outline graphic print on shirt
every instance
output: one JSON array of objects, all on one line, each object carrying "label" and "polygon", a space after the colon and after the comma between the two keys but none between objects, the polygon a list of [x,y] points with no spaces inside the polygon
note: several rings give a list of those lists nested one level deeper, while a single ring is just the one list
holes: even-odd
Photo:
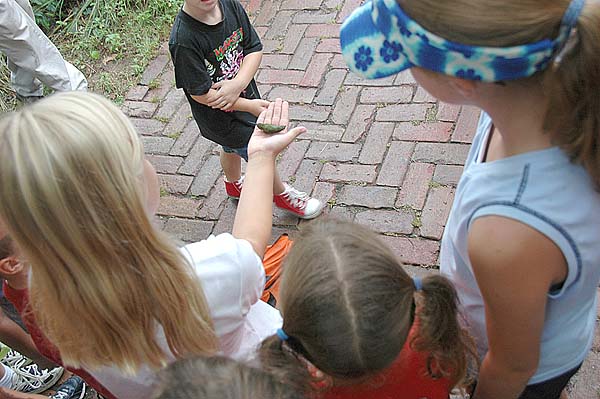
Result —
[{"label": "graphic print on shirt", "polygon": [[[244,36],[242,27],[233,32],[219,47],[214,49],[213,52],[218,63],[218,65],[214,65],[206,59],[205,62],[207,71],[214,82],[231,79],[235,77],[239,71],[242,62],[244,58],[243,50],[240,45]],[[215,76],[218,70],[220,72],[220,76]]]}]

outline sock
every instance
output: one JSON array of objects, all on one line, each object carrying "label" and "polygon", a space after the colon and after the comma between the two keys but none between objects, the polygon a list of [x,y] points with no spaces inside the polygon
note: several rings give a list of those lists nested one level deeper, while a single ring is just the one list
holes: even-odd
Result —
[{"label": "sock", "polygon": [[12,388],[12,382],[14,374],[15,374],[13,370],[9,367],[3,364],[2,364],[4,371],[4,375],[0,380],[0,387],[8,388]]}]

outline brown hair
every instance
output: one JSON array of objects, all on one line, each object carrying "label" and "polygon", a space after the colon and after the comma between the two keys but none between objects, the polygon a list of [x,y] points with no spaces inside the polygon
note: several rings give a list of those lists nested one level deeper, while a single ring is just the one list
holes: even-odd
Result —
[{"label": "brown hair", "polygon": [[[555,143],[563,148],[574,161],[583,165],[594,181],[596,188],[600,188],[600,19],[600,1],[587,1],[576,26],[578,42],[572,50],[568,52],[560,64],[549,68],[539,77],[549,102],[544,121],[544,129],[551,133]],[[496,46],[500,47],[525,44],[544,39],[554,39],[558,34],[561,21],[571,0],[516,0],[504,1],[480,0],[422,0],[418,1],[398,0],[406,12],[427,29],[449,40],[471,45]]]},{"label": "brown hair", "polygon": [[302,395],[291,387],[280,382],[272,375],[266,372],[234,361],[223,357],[203,358],[197,357],[176,361],[161,372],[158,387],[152,399],[282,399],[302,399]]},{"label": "brown hair", "polygon": [[[415,285],[391,251],[373,232],[362,226],[342,221],[329,220],[314,222],[304,229],[285,261],[281,287],[280,308],[284,319],[283,329],[289,338],[285,343],[276,336],[270,337],[263,343],[260,353],[262,364],[269,371],[279,374],[282,379],[308,391],[314,384],[303,362],[296,360],[299,354],[324,373],[341,383],[355,383],[386,369],[396,360],[409,334],[415,314]],[[417,350],[430,352],[429,361],[437,373],[450,379],[452,384],[459,384],[465,377],[470,357],[475,356],[470,339],[457,320],[457,295],[450,282],[440,275],[432,275],[423,279],[422,303],[418,306],[419,336],[414,343]],[[286,350],[288,345],[293,351]]]},{"label": "brown hair", "polygon": [[9,235],[7,233],[4,237],[0,238],[0,260],[1,260],[10,256],[14,255],[14,249],[13,242]]}]

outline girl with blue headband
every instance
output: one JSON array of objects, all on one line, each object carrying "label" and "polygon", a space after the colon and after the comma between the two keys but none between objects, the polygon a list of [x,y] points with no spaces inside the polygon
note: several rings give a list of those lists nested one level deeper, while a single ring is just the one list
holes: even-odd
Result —
[{"label": "girl with blue headband", "polygon": [[406,272],[395,256],[372,230],[347,222],[326,220],[313,222],[304,228],[284,262],[279,302],[284,324],[276,334],[264,341],[259,353],[262,367],[306,394],[306,398],[338,399],[391,398],[414,399],[447,399],[452,387],[465,385],[467,367],[475,364],[474,344],[459,324],[456,290],[444,276],[436,275],[413,279]]},{"label": "girl with blue headband", "polygon": [[382,77],[410,68],[417,82],[441,101],[478,106],[483,111],[447,225],[441,248],[441,271],[455,283],[482,361],[474,399],[558,398],[571,377],[577,372],[593,343],[597,309],[597,289],[600,278],[600,60],[600,3],[596,0],[497,1],[485,0],[374,0],[357,9],[342,26],[341,42],[345,60],[353,71],[368,78]]}]

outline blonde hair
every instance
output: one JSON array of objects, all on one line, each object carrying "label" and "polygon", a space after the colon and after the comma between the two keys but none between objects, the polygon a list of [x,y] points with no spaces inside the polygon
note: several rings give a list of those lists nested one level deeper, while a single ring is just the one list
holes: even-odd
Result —
[{"label": "blonde hair", "polygon": [[[281,286],[280,309],[284,319],[283,329],[290,338],[284,342],[277,336],[267,338],[260,349],[261,365],[284,381],[309,392],[316,384],[299,356],[303,357],[324,373],[345,384],[361,383],[365,378],[374,376],[391,366],[398,357],[407,339],[415,317],[415,285],[389,248],[371,230],[356,224],[333,220],[312,222],[303,230],[285,260]],[[419,323],[417,336],[412,343],[417,350],[428,353],[428,371],[431,377],[447,377],[453,386],[466,382],[467,367],[476,357],[472,341],[458,321],[458,299],[454,288],[448,280],[440,275],[432,275],[422,279],[422,300],[416,313]]]},{"label": "blonde hair", "polygon": [[85,366],[91,368],[114,365],[127,372],[136,372],[143,363],[155,369],[164,366],[168,357],[157,338],[163,328],[170,351],[176,356],[214,353],[217,345],[206,299],[199,283],[190,266],[175,245],[161,232],[154,228],[145,210],[145,191],[143,187],[143,148],[131,123],[115,105],[98,95],[72,92],[57,94],[0,119],[0,217],[25,260],[31,264],[30,304],[39,327],[56,346],[66,364],[75,367]]},{"label": "blonde hair", "polygon": [[[600,94],[600,16],[600,2],[596,0],[587,0],[577,24],[578,43],[565,57],[560,64],[549,68],[539,77],[549,103],[544,122],[544,128],[551,133],[555,143],[563,148],[574,161],[583,165],[594,181],[596,188],[600,190]],[[571,0],[514,0],[506,1],[484,0],[422,0],[418,1],[398,0],[407,13],[426,28],[449,40],[472,45],[499,46],[510,46],[530,43],[547,38],[554,39],[558,34],[560,23]]]},{"label": "blonde hair", "polygon": [[168,366],[160,375],[158,386],[152,399],[290,399],[301,399],[304,397],[299,392],[277,380],[274,376],[263,371],[234,361],[223,357],[203,358],[198,357],[179,360]]}]

